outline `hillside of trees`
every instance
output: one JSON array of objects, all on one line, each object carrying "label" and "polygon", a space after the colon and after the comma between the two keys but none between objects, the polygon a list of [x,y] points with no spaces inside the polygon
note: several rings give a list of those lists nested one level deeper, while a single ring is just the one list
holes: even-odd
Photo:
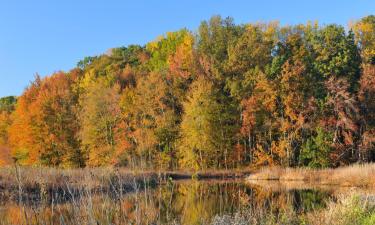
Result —
[{"label": "hillside of trees", "polygon": [[40,165],[66,168],[71,167],[125,166],[132,168],[181,169],[236,168],[254,166],[279,165],[283,166],[334,167],[357,162],[375,161],[375,16],[367,16],[347,27],[333,24],[323,26],[313,23],[290,26],[280,26],[277,22],[236,25],[232,19],[215,16],[208,21],[203,21],[196,32],[183,29],[176,32],[170,32],[143,46],[135,45],[111,49],[104,55],[83,58],[70,72],[58,72],[43,78],[37,76],[19,97],[9,97],[0,99],[0,166],[15,162],[21,165]]}]

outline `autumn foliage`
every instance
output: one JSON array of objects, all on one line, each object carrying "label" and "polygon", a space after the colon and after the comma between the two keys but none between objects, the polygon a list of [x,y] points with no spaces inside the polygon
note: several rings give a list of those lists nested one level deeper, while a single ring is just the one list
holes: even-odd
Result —
[{"label": "autumn foliage", "polygon": [[143,46],[134,45],[111,49],[105,54],[83,59],[70,72],[59,72],[43,78],[38,75],[17,99],[11,97],[0,99],[0,165],[15,163],[26,165],[42,165],[58,167],[90,167],[114,165],[119,166],[168,169],[184,168],[189,169],[227,168],[270,165],[293,166],[327,167],[375,160],[375,16],[368,16],[352,24],[349,30],[334,24],[323,26],[311,22],[305,25],[281,26],[276,22],[236,25],[230,17],[225,19],[215,15],[208,21],[203,21],[196,34],[186,29],[169,33]]}]

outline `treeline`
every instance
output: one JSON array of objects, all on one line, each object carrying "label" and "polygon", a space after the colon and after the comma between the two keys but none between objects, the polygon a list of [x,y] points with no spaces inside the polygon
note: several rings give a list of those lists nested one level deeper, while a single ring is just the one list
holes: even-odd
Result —
[{"label": "treeline", "polygon": [[14,161],[20,164],[65,167],[103,166],[110,165],[134,167],[171,169],[180,168],[198,169],[269,165],[325,167],[375,160],[375,16],[368,16],[353,24],[347,29],[336,24],[321,26],[315,23],[291,26],[279,26],[277,22],[238,25],[234,24],[232,19],[216,16],[207,21],[202,22],[196,34],[185,29],[175,32],[171,32],[144,46],[133,45],[109,50],[106,54],[86,58],[78,63],[77,67],[68,72],[59,72],[44,78],[37,76],[16,102],[15,98],[3,98],[0,103],[0,129],[1,163],[5,164]]}]

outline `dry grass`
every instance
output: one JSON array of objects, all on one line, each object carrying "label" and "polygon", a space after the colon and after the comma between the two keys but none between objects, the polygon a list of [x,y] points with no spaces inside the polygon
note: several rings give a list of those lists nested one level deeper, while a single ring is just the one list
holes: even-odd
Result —
[{"label": "dry grass", "polygon": [[84,186],[85,188],[90,187],[95,188],[112,181],[116,180],[121,180],[124,182],[129,182],[134,180],[132,179],[145,179],[149,180],[157,178],[158,174],[154,172],[142,171],[131,171],[126,169],[106,168],[76,169],[62,169],[39,167],[4,167],[0,169],[0,184],[3,188],[21,185],[27,187],[33,187],[42,185],[46,187],[62,187],[68,184],[72,187],[80,187]]},{"label": "dry grass", "polygon": [[304,219],[308,224],[315,225],[327,224],[334,225],[354,225],[358,224],[365,225],[371,225],[375,224],[375,207],[374,196],[361,196],[356,193],[353,193],[349,195],[342,195],[338,197],[337,201],[329,201],[325,209],[312,212],[306,215]]},{"label": "dry grass", "polygon": [[319,169],[297,168],[279,168],[281,167],[264,168],[253,174],[248,177],[248,180],[267,180],[290,181],[300,181],[319,184],[328,185],[352,186],[365,187],[375,187],[375,164],[357,164],[346,167],[342,167],[334,169]]},{"label": "dry grass", "polygon": [[287,181],[271,180],[273,181],[267,180],[247,180],[247,184],[251,187],[257,188],[263,190],[273,193],[282,193],[295,191],[314,190],[323,192],[328,193],[333,196],[338,196],[344,194],[348,195],[353,192],[357,194],[365,196],[370,195],[375,196],[375,188],[370,186],[362,187],[364,186],[349,186],[327,185],[312,182],[298,181]]},{"label": "dry grass", "polygon": [[122,188],[125,192],[133,191],[135,185],[141,187],[147,184],[153,186],[171,179],[176,180],[196,178],[197,179],[221,179],[245,177],[249,174],[248,172],[232,170],[218,170],[216,171],[212,170],[196,172],[192,171],[157,171],[131,170],[124,168],[115,168],[111,167],[105,168],[64,169],[63,169],[40,167],[4,167],[0,168],[0,190],[4,193],[0,195],[0,199],[5,200],[13,200],[24,197],[28,198],[31,196],[39,196],[43,191],[47,196],[57,192],[67,192],[71,191],[78,192],[82,190],[87,190],[105,192],[110,192],[114,189]]},{"label": "dry grass", "polygon": [[48,201],[54,198],[58,198],[62,201],[69,200],[78,196],[82,196],[85,192],[100,193],[104,193],[113,194],[116,189],[122,193],[132,192],[137,189],[142,188],[147,185],[154,186],[164,179],[159,174],[151,172],[131,171],[124,169],[107,168],[87,169],[68,169],[64,170],[51,168],[15,167],[0,168],[0,201],[3,202],[11,201],[33,203],[33,202]]},{"label": "dry grass", "polygon": [[40,167],[0,167],[0,186],[11,186],[19,183],[19,178],[24,186],[32,186],[43,183],[45,185],[63,186],[67,184],[80,186],[84,185],[85,187],[90,186],[95,187],[100,185],[112,178],[122,179],[124,181],[131,181],[135,178],[148,179],[163,179],[172,178],[173,180],[197,178],[198,179],[221,178],[242,178],[250,174],[250,171],[238,170],[220,170],[190,171],[167,171],[145,170],[130,170],[126,168],[105,167],[97,168],[71,169],[63,169]]}]

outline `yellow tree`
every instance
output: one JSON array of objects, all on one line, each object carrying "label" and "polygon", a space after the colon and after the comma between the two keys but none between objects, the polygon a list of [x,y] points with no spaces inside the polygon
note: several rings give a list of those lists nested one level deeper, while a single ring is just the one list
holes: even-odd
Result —
[{"label": "yellow tree", "polygon": [[374,36],[375,30],[375,18],[374,14],[363,18],[352,26],[352,28],[354,31],[357,43],[358,43],[361,49],[362,57],[365,63],[375,63],[375,34]]},{"label": "yellow tree", "polygon": [[195,169],[203,169],[211,167],[228,167],[228,157],[233,150],[234,146],[235,135],[237,131],[237,126],[236,121],[238,121],[236,110],[230,102],[226,102],[212,83],[204,78],[201,77],[192,84],[189,96],[184,104],[184,113],[181,124],[181,139],[179,145],[180,166]]},{"label": "yellow tree", "polygon": [[80,136],[83,147],[87,153],[88,160],[87,164],[90,166],[103,166],[118,163],[115,157],[119,157],[126,149],[127,145],[123,143],[119,145],[120,140],[127,140],[121,135],[126,133],[125,132],[126,127],[119,128],[122,126],[121,115],[121,111],[119,103],[120,99],[119,91],[120,91],[119,85],[111,85],[105,82],[104,78],[97,80],[89,85],[85,90],[85,92],[81,97],[81,104],[80,119],[81,125]]},{"label": "yellow tree", "polygon": [[138,157],[138,166],[155,166],[163,168],[170,168],[174,166],[173,160],[175,156],[175,141],[177,137],[179,117],[176,112],[181,108],[177,105],[176,96],[171,93],[171,84],[165,75],[155,72],[151,72],[138,80],[136,88],[130,88],[125,90],[123,94],[123,108],[124,117],[128,120],[131,127],[131,139],[135,146],[136,157]]}]

